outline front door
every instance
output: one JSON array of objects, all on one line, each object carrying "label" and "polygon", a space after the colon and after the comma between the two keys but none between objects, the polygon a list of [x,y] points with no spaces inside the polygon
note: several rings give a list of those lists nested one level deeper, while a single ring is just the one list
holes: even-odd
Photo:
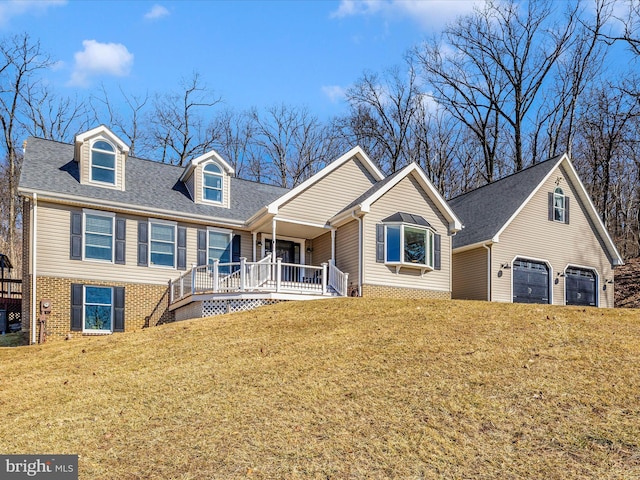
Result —
[{"label": "front door", "polygon": [[[287,264],[294,264],[299,265],[301,261],[300,254],[300,248],[301,244],[292,241],[276,239],[275,258],[282,258],[282,263]],[[298,281],[297,277],[298,277],[300,270],[299,268],[290,266],[284,266],[282,270],[282,280],[287,281]],[[266,253],[272,252],[272,243],[271,239],[266,239],[265,244]]]}]

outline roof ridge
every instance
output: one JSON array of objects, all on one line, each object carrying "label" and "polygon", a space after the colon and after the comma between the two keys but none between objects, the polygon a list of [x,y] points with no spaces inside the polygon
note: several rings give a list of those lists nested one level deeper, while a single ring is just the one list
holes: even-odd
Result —
[{"label": "roof ridge", "polygon": [[504,180],[506,180],[516,175],[521,174],[546,163],[560,158],[565,154],[563,153],[546,159],[540,162],[536,163],[516,172],[514,172],[498,179],[467,191],[458,195],[450,198],[446,201],[453,201],[486,187],[495,185]]}]

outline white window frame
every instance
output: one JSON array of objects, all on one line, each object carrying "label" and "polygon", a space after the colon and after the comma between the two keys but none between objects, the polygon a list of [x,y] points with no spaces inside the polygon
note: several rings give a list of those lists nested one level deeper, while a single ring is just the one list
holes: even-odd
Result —
[{"label": "white window frame", "polygon": [[[202,168],[202,189],[201,193],[203,202],[215,204],[219,205],[224,203],[224,170],[217,162],[213,161],[209,161],[204,164]],[[212,187],[207,187],[205,184],[205,179],[207,175],[220,177],[221,186],[219,190],[220,194],[220,201],[212,200],[206,198],[205,193],[205,189],[214,190],[218,190]],[[210,165],[214,165],[219,169],[220,173],[205,172],[206,167]]]},{"label": "white window frame", "polygon": [[[93,183],[112,186],[115,186],[117,182],[117,149],[112,142],[106,139],[101,137],[96,139],[91,143],[90,150],[90,168],[89,174],[90,182]],[[101,153],[113,155],[113,169],[107,167],[101,166],[94,166],[93,161],[93,156],[94,150]],[[113,170],[114,180],[113,182],[108,182],[97,180],[93,178],[93,172],[94,168],[105,170]],[[113,149],[113,151],[109,151],[101,149],[95,147],[95,144],[102,141],[110,145]]]},{"label": "white window frame", "polygon": [[[177,260],[177,222],[161,220],[150,219],[148,223],[148,239],[149,243],[148,250],[148,265],[153,268],[175,269]],[[153,230],[153,225],[169,226],[173,227],[173,263],[171,266],[167,265],[158,265],[152,263],[152,245],[154,241],[152,238]],[[165,243],[170,243],[168,242],[156,240],[156,242]]]},{"label": "white window frame", "polygon": [[[554,189],[553,198],[553,221],[561,223],[565,223],[566,213],[566,196],[562,188],[558,186]],[[561,199],[561,206],[556,206],[556,199]],[[561,218],[556,218],[559,216]]]},{"label": "white window frame", "polygon": [[[424,271],[430,271],[434,270],[434,262],[435,258],[434,245],[434,233],[433,229],[423,226],[399,222],[387,222],[383,224],[384,226],[384,263],[388,265],[395,265],[398,272],[401,267],[418,268]],[[423,231],[426,232],[425,263],[405,262],[405,227]],[[388,228],[389,226],[400,227],[400,242],[399,261],[392,261],[387,258],[389,245],[388,238]]]},{"label": "white window frame", "polygon": [[212,257],[210,257],[210,248],[211,250],[210,241],[210,233],[214,233],[227,235],[229,240],[229,244],[230,254],[229,262],[232,262],[233,258],[232,259],[233,254],[232,250],[233,235],[233,231],[228,229],[224,229],[211,227],[207,227],[207,239],[206,243],[207,255],[207,264],[210,264],[210,260],[212,260]]},{"label": "white window frame", "polygon": [[[83,298],[82,333],[105,334],[109,334],[113,333],[113,329],[115,317],[114,296],[114,288],[97,285],[83,285]],[[88,305],[104,306],[109,305],[110,309],[110,329],[91,329],[86,327],[86,313]],[[90,303],[87,302],[87,288],[97,288],[110,290],[110,294],[111,300],[110,304]]]},{"label": "white window frame", "polygon": [[[115,219],[116,215],[112,212],[107,212],[87,209],[83,209],[82,230],[82,257],[83,261],[92,261],[106,263],[114,263],[115,247]],[[87,240],[87,231],[86,229],[87,223],[86,219],[87,215],[93,216],[110,217],[112,222],[111,243],[111,258],[108,260],[104,259],[92,258],[86,256]]]}]

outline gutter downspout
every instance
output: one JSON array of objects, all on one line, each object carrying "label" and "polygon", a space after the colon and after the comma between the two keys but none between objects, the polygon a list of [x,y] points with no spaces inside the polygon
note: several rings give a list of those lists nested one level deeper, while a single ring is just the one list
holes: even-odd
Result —
[{"label": "gutter downspout", "polygon": [[492,301],[491,294],[491,244],[488,245],[486,244],[481,245],[487,250],[487,289],[488,301]]},{"label": "gutter downspout", "polygon": [[362,232],[363,224],[361,216],[356,216],[354,211],[351,216],[358,221],[358,250],[359,254],[358,263],[358,281],[357,285],[358,297],[362,296],[362,290],[363,264],[364,253],[362,248],[363,242],[363,238]]},{"label": "gutter downspout", "polygon": [[31,318],[32,344],[36,344],[36,306],[37,302],[36,297],[36,281],[37,249],[36,241],[37,237],[37,193],[33,192],[33,214],[31,219],[32,225],[31,233],[32,257],[32,274],[31,297],[32,303]]}]

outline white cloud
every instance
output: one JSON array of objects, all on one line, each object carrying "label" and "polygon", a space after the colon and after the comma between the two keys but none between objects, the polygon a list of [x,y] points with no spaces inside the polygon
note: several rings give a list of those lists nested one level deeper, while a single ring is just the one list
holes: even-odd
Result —
[{"label": "white cloud", "polygon": [[436,28],[441,28],[444,24],[453,20],[458,16],[470,13],[476,5],[482,4],[485,0],[432,0],[428,1],[422,0],[341,0],[338,9],[331,13],[331,18],[344,18],[352,16],[370,16],[379,15],[386,19],[411,18],[418,22],[421,26],[427,29]]},{"label": "white cloud", "polygon": [[169,15],[170,13],[168,9],[158,4],[154,4],[153,6],[143,17],[147,20],[153,20],[161,18]]},{"label": "white cloud", "polygon": [[66,4],[68,0],[11,0],[0,2],[0,27],[7,25],[13,17],[25,14],[34,14],[36,15],[45,13],[50,7],[62,6]]},{"label": "white cloud", "polygon": [[84,87],[88,86],[90,78],[95,76],[106,75],[122,77],[129,74],[133,65],[134,55],[127,50],[125,45],[113,43],[101,43],[94,40],[84,40],[83,43],[84,50],[74,53],[75,63],[69,84],[75,86],[79,86]]},{"label": "white cloud", "polygon": [[332,103],[337,103],[345,98],[345,93],[346,89],[343,87],[335,85],[330,86],[322,86],[321,89],[323,93],[327,96]]}]

